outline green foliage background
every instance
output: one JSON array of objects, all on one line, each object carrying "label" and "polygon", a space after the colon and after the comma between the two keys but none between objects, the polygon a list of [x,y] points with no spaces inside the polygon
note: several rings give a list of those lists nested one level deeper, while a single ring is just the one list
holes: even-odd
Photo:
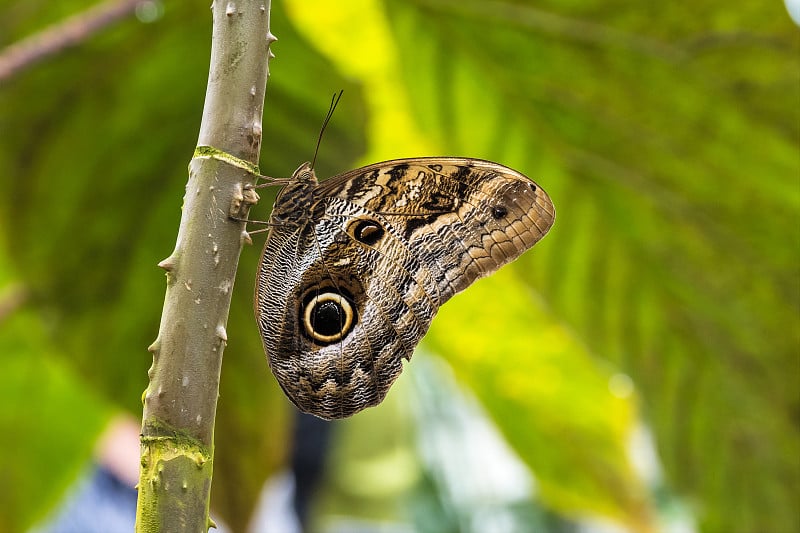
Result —
[{"label": "green foliage background", "polygon": [[[715,0],[689,4],[584,1],[496,2],[469,0],[358,1],[342,6],[314,6],[287,0],[274,2],[272,30],[278,37],[266,101],[262,172],[284,177],[309,157],[331,93],[342,87],[346,93],[324,140],[317,174],[329,176],[366,161],[416,155],[465,155],[496,160],[529,174],[551,194],[559,214],[553,231],[531,254],[445,305],[425,343],[428,349],[447,358],[461,384],[473,391],[512,446],[538,477],[543,504],[565,515],[596,513],[643,532],[654,526],[654,498],[630,465],[625,449],[631,429],[643,422],[653,429],[667,486],[689,504],[703,532],[800,531],[796,507],[800,481],[800,34],[779,2],[736,5]],[[17,531],[46,513],[91,454],[92,441],[115,409],[138,414],[150,359],[145,349],[156,335],[165,282],[155,265],[174,245],[186,171],[198,130],[209,56],[210,18],[207,6],[165,3],[163,17],[150,24],[128,20],[0,85],[0,310],[0,346],[3,362],[0,384],[0,469],[9,481],[0,488],[0,530]],[[251,315],[252,282],[259,253],[257,245],[243,252],[231,313],[216,434],[214,506],[234,528],[243,525],[264,479],[284,461],[290,411],[267,369]],[[0,47],[84,8],[84,1],[0,0]],[[620,372],[633,378],[636,393],[623,399],[609,393],[608,379]],[[341,426],[357,439],[375,428],[356,419]],[[266,218],[270,197],[265,197],[253,218]],[[378,422],[392,405],[362,416]],[[402,391],[390,394],[390,402],[403,402]]]}]

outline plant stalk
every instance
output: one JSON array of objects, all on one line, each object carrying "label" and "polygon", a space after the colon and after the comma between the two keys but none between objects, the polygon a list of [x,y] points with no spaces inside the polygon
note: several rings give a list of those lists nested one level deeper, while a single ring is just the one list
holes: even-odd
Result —
[{"label": "plant stalk", "polygon": [[261,128],[271,43],[276,39],[269,31],[270,2],[266,0],[215,1],[212,6],[213,18],[211,62],[197,150],[189,165],[189,175],[175,250],[158,265],[166,270],[167,288],[158,337],[149,349],[153,355],[149,384],[143,395],[144,408],[141,442],[141,464],[136,524],[136,532],[203,532],[213,525],[209,513],[214,444],[214,425],[223,352],[227,341],[226,326],[240,251],[249,238],[242,223],[229,217],[245,218],[258,197],[248,188],[255,180],[261,144]]}]

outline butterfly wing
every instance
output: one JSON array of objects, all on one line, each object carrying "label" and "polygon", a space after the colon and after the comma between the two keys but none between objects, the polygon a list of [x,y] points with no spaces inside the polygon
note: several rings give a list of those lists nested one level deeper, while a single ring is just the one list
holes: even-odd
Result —
[{"label": "butterfly wing", "polygon": [[[431,323],[439,305],[480,277],[487,275],[518,256],[543,237],[553,223],[554,209],[547,195],[529,179],[508,168],[486,161],[452,158],[420,158],[379,163],[343,174],[306,189],[307,199],[292,195],[281,202],[310,206],[293,224],[285,223],[270,232],[259,269],[256,294],[256,314],[271,367],[286,394],[302,410],[324,418],[343,418],[381,401]],[[274,208],[283,214],[282,205]]]},{"label": "butterfly wing", "polygon": [[394,160],[367,166],[327,180],[320,185],[320,196],[341,198],[380,214],[403,235],[410,248],[435,272],[439,289],[438,301],[440,305],[479,278],[490,274],[516,258],[545,236],[554,222],[555,210],[550,198],[536,183],[513,169],[485,160],[437,157]]},{"label": "butterfly wing", "polygon": [[432,275],[396,233],[389,230],[369,247],[355,237],[364,237],[360,221],[373,219],[368,211],[333,197],[320,202],[308,223],[291,230],[287,227],[274,228],[266,244],[257,280],[256,315],[271,368],[288,397],[302,410],[324,418],[342,418],[381,401],[402,369],[402,358],[408,359],[419,340],[427,330],[437,306],[428,293],[437,291]]}]

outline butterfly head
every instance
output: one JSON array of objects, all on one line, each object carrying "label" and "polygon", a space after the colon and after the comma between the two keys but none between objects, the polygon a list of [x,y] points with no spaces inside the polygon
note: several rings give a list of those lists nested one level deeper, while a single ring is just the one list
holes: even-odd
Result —
[{"label": "butterfly head", "polygon": [[316,176],[310,162],[301,164],[293,174],[288,184],[281,189],[276,198],[271,216],[271,223],[278,225],[304,220],[313,201],[314,191],[318,184]]},{"label": "butterfly head", "polygon": [[317,186],[317,179],[311,162],[305,162],[301,164],[293,174],[291,179],[291,183],[308,183],[310,182]]}]

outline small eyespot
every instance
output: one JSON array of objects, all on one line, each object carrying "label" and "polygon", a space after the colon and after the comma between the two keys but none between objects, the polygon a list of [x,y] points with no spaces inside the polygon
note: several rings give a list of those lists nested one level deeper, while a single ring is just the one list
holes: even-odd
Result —
[{"label": "small eyespot", "polygon": [[304,302],[302,318],[302,323],[306,334],[313,340],[324,345],[336,342],[345,337],[351,330],[355,322],[355,310],[349,299],[340,294],[333,292],[325,292],[318,294],[314,294]]},{"label": "small eyespot", "polygon": [[499,205],[492,208],[492,215],[494,219],[498,220],[504,218],[508,213],[508,209],[501,205]]},{"label": "small eyespot", "polygon": [[537,186],[533,182],[529,182],[529,186],[532,192],[536,192],[537,190]]},{"label": "small eyespot", "polygon": [[353,236],[356,240],[368,246],[373,246],[382,238],[385,233],[384,228],[373,220],[363,219],[356,222],[352,230]]}]

